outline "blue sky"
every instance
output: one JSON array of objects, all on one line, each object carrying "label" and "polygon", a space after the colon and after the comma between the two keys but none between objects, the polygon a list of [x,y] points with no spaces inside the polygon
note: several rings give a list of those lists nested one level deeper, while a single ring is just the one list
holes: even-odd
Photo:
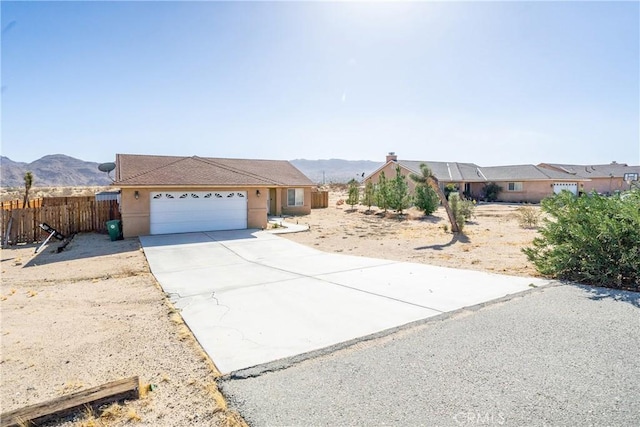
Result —
[{"label": "blue sky", "polygon": [[387,151],[395,151],[401,159],[471,162],[486,165],[550,162],[588,164],[616,161],[640,165],[640,11],[638,2],[452,2],[448,3],[206,2],[2,2],[2,155],[17,161],[32,161],[46,154],[60,153],[95,162],[113,161],[117,152],[127,153],[285,159],[345,158],[382,161]]}]

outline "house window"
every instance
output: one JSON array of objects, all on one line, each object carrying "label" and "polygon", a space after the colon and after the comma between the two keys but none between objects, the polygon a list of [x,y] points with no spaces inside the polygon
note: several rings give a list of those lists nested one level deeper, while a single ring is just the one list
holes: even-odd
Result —
[{"label": "house window", "polygon": [[515,191],[513,192],[522,191],[523,189],[523,183],[521,182],[509,182],[508,185],[507,190],[510,191]]},{"label": "house window", "polygon": [[626,182],[633,181],[638,181],[638,174],[636,173],[625,173],[624,176],[624,181],[628,181]]},{"label": "house window", "polygon": [[304,189],[300,188],[296,188],[294,189],[288,189],[288,206],[303,206],[304,204]]}]

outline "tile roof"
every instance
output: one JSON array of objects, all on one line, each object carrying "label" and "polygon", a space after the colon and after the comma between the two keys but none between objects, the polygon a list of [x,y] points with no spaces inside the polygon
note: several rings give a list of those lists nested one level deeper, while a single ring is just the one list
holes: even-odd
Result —
[{"label": "tile roof", "polygon": [[538,166],[547,170],[553,170],[562,171],[576,177],[587,178],[597,178],[624,177],[625,173],[640,173],[640,166],[629,166],[623,163],[616,163],[601,165],[578,165],[564,164],[542,163],[538,165]]},{"label": "tile roof", "polygon": [[558,169],[545,168],[529,164],[523,165],[494,166],[490,167],[482,167],[472,163],[421,161],[398,160],[397,163],[403,167],[415,173],[420,174],[420,164],[427,164],[439,182],[486,182],[495,181],[554,180],[585,180],[590,178],[573,175]]},{"label": "tile roof", "polygon": [[443,162],[427,161],[414,161],[398,160],[398,164],[408,169],[417,174],[421,174],[420,167],[421,164],[425,164],[429,167],[436,178],[440,181],[445,182],[472,181],[476,180],[483,181],[481,174],[478,172],[479,166],[475,164],[471,163]]},{"label": "tile roof", "polygon": [[485,167],[481,168],[488,181],[522,180],[522,181],[533,180],[547,180],[551,179],[558,180],[576,180],[577,177],[570,175],[566,173],[549,169],[544,169],[534,165],[511,165],[507,166],[503,166]]},{"label": "tile roof", "polygon": [[197,157],[161,156],[117,154],[116,159],[116,178],[115,185],[125,186],[129,185],[134,186],[144,185],[149,186],[191,185],[198,186],[234,186],[238,185],[267,186],[309,186],[314,184],[288,161],[272,160],[230,159]]}]

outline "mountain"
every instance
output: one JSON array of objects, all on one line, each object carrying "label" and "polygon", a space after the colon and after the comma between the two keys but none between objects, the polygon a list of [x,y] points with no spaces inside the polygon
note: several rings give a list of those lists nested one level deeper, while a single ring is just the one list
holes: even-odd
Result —
[{"label": "mountain", "polygon": [[24,172],[32,171],[34,178],[34,187],[75,186],[102,186],[112,184],[107,174],[98,170],[98,163],[85,161],[61,154],[48,155],[30,163],[16,162],[4,156],[0,156],[0,183],[2,187],[24,187]]},{"label": "mountain", "polygon": [[368,161],[362,160],[354,161],[338,159],[312,160],[298,159],[289,161],[315,183],[345,183],[354,178],[361,180],[363,176],[370,174],[383,165],[383,162]]},{"label": "mountain", "polygon": [[[45,156],[30,163],[16,162],[4,156],[0,156],[0,187],[22,187],[24,183],[23,179],[25,171],[31,171],[34,176],[34,187],[79,186],[100,186],[112,184],[107,174],[98,170],[98,163],[85,161],[61,154]],[[296,159],[290,162],[295,166],[315,183],[345,183],[354,178],[362,178],[363,173],[367,175],[383,165],[383,162],[365,161],[354,161],[338,159],[312,160]]]}]

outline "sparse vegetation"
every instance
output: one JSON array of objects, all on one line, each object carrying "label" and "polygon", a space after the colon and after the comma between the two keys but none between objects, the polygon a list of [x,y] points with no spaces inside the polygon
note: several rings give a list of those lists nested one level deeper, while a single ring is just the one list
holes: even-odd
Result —
[{"label": "sparse vegetation", "polygon": [[370,180],[366,182],[361,202],[363,205],[367,206],[367,212],[371,211],[371,207],[375,202],[375,188],[372,182]]},{"label": "sparse vegetation", "polygon": [[610,197],[601,196],[594,192],[585,197],[576,197],[567,191],[545,199],[541,203],[543,212],[548,215],[540,231],[541,236],[534,239],[531,247],[522,250],[542,275],[604,287],[640,290],[640,208],[640,189],[623,194]]},{"label": "sparse vegetation", "polygon": [[483,196],[485,200],[489,202],[493,202],[497,201],[498,196],[501,191],[503,190],[501,186],[500,186],[494,182],[490,182],[483,187]]},{"label": "sparse vegetation", "polygon": [[429,186],[425,184],[417,184],[415,189],[414,204],[417,208],[424,212],[425,216],[429,216],[436,211],[439,205],[439,199],[435,191]]},{"label": "sparse vegetation", "polygon": [[463,232],[466,219],[462,211],[462,202],[457,194],[450,194],[449,201],[455,220],[455,222],[460,232]]},{"label": "sparse vegetation", "polygon": [[390,192],[390,185],[385,175],[384,171],[382,171],[379,176],[378,183],[375,190],[375,198],[376,206],[381,209],[386,213],[387,209],[389,208]]},{"label": "sparse vegetation", "polygon": [[129,408],[126,415],[127,420],[133,422],[139,422],[141,421],[141,417],[133,407],[129,407]]},{"label": "sparse vegetation", "polygon": [[460,231],[459,229],[452,211],[447,199],[439,184],[438,180],[426,164],[420,164],[421,174],[411,174],[410,178],[418,184],[422,184],[429,185],[436,193],[446,212],[451,225],[451,229],[453,233]]},{"label": "sparse vegetation", "polygon": [[475,216],[475,208],[476,206],[474,202],[470,200],[462,200],[458,193],[451,193],[449,198],[449,202],[456,221],[458,227],[460,232],[464,230],[465,223]]},{"label": "sparse vegetation", "polygon": [[359,183],[355,179],[351,179],[348,184],[348,193],[347,204],[350,205],[352,210],[354,210],[355,205],[358,204],[360,196]]},{"label": "sparse vegetation", "polygon": [[445,185],[444,190],[445,197],[449,200],[450,194],[458,192],[458,189],[456,184],[452,183],[449,183]]},{"label": "sparse vegetation", "polygon": [[399,165],[396,169],[396,177],[390,182],[389,201],[389,208],[395,210],[398,214],[402,214],[403,210],[407,209],[411,204],[411,197],[406,179],[406,177],[402,174]]},{"label": "sparse vegetation", "polygon": [[537,228],[539,224],[540,220],[541,214],[539,210],[531,206],[524,206],[517,209],[517,216],[520,227],[525,228]]},{"label": "sparse vegetation", "polygon": [[476,204],[473,200],[462,199],[460,205],[460,212],[464,217],[466,222],[468,222],[472,219],[475,218],[475,214]]}]

